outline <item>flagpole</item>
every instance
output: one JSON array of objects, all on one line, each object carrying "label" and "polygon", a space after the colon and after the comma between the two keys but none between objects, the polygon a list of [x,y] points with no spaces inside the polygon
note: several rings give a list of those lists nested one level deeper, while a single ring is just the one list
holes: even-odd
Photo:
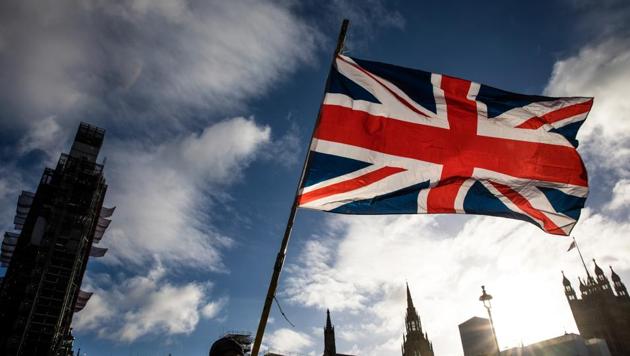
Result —
[{"label": "flagpole", "polygon": [[[258,356],[259,351],[270,311],[277,287],[280,274],[283,266],[298,205],[299,205],[299,192],[301,188],[310,156],[310,146],[319,123],[321,114],[321,107],[310,139],[301,174],[297,187],[281,245],[275,263],[272,277],[269,286],[252,349],[251,356]],[[349,24],[349,19],[344,19],[342,23],[335,51],[332,60],[333,65],[336,57],[342,50],[344,45],[347,29]],[[326,83],[326,89],[330,78],[329,73]]]},{"label": "flagpole", "polygon": [[582,262],[586,272],[589,282],[590,282],[591,277],[589,272],[582,255],[579,247],[574,236],[572,236],[574,242],[577,250],[579,254],[581,261]]}]

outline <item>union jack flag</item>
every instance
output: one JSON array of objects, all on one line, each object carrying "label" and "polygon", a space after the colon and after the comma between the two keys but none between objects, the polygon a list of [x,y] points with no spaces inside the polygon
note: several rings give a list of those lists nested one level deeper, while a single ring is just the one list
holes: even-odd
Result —
[{"label": "union jack flag", "polygon": [[340,213],[358,214],[456,213],[501,216],[529,221],[551,234],[568,235],[576,223],[588,192],[587,172],[577,150],[576,134],[591,108],[594,99],[581,97],[557,98],[518,94],[454,77],[338,55],[331,71],[317,127],[310,147],[311,153],[298,199],[300,207]]}]

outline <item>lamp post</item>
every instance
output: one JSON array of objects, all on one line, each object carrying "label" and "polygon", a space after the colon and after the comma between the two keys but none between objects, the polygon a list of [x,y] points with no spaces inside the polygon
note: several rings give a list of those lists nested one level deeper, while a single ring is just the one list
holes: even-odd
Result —
[{"label": "lamp post", "polygon": [[479,299],[487,310],[491,326],[491,328],[496,347],[497,351],[497,355],[501,356],[500,355],[500,350],[498,342],[496,335],[493,321],[491,311],[491,300],[493,299],[492,295],[486,293],[485,286],[481,286],[482,290],[482,294],[479,298]]}]

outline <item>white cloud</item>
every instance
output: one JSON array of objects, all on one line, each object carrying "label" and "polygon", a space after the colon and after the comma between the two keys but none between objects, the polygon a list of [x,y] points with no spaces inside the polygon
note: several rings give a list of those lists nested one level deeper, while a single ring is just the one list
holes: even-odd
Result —
[{"label": "white cloud", "polygon": [[613,198],[610,202],[605,209],[612,210],[622,209],[630,207],[630,179],[622,179],[616,183],[613,189]]},{"label": "white cloud", "polygon": [[27,123],[54,116],[63,128],[73,127],[78,119],[87,119],[108,127],[127,131],[151,128],[151,135],[202,125],[208,121],[208,113],[242,108],[242,104],[249,99],[263,94],[285,75],[293,71],[298,65],[311,61],[319,35],[318,31],[306,24],[285,4],[269,1],[236,0],[232,1],[161,1],[127,0],[115,2],[96,0],[81,1],[65,0],[49,4],[32,1],[10,1],[0,5],[0,35],[3,45],[0,55],[0,62],[6,73],[0,95],[7,104],[5,108],[13,122],[0,120],[0,127],[28,127]]},{"label": "white cloud", "polygon": [[[145,335],[186,334],[193,331],[201,316],[212,320],[220,315],[228,301],[228,296],[211,301],[206,298],[208,287],[198,283],[173,284],[167,280],[166,268],[194,268],[221,272],[226,270],[221,257],[222,250],[231,246],[232,240],[215,230],[209,215],[213,208],[212,201],[207,192],[217,190],[214,194],[220,194],[221,188],[239,179],[243,170],[256,155],[257,149],[269,143],[270,128],[256,124],[253,118],[232,118],[207,127],[203,132],[174,138],[153,147],[146,148],[139,145],[115,144],[106,171],[112,191],[108,193],[107,199],[117,206],[112,223],[100,245],[109,248],[108,254],[100,260],[133,271],[131,277],[115,282],[105,275],[84,282],[84,290],[95,291],[92,299],[82,312],[78,313],[73,325],[77,330],[94,332],[101,337],[130,342]],[[145,266],[155,264],[159,265],[144,276]]]},{"label": "white cloud", "polygon": [[313,346],[313,339],[307,334],[285,328],[281,328],[274,331],[264,337],[264,343],[269,345],[270,350],[288,352],[296,352],[303,351],[307,348]]},{"label": "white cloud", "polygon": [[261,144],[269,143],[271,130],[268,126],[258,126],[252,118],[247,118],[238,117],[218,123],[208,127],[199,135],[191,134],[174,147],[168,147],[164,149],[165,158],[175,164],[171,165],[181,170],[189,171],[197,179],[204,183],[213,182],[232,182],[240,176],[236,171],[248,163]]},{"label": "white cloud", "polygon": [[84,289],[95,291],[84,310],[74,315],[73,327],[81,332],[94,331],[101,337],[124,342],[131,342],[143,336],[158,334],[162,335],[187,334],[193,331],[202,315],[207,318],[214,318],[228,302],[224,297],[214,301],[207,301],[208,286],[196,283],[190,283],[175,285],[165,280],[165,269],[159,264],[145,276],[136,276],[120,281],[112,281],[107,275],[97,275],[95,280],[88,279]]},{"label": "white cloud", "polygon": [[0,225],[8,231],[13,231],[13,218],[15,214],[17,203],[21,190],[30,190],[31,187],[24,185],[25,180],[21,173],[11,165],[5,165],[0,168],[0,216],[4,217]]},{"label": "white cloud", "polygon": [[145,300],[146,305],[136,311],[127,312],[125,316],[125,324],[120,333],[122,341],[132,341],[145,334],[158,331],[167,334],[189,333],[193,331],[199,320],[199,312],[198,307],[202,296],[202,292],[198,286],[190,284],[177,288],[167,284],[163,286],[153,294],[148,296]]},{"label": "white cloud", "polygon": [[228,299],[226,298],[221,298],[221,299],[214,301],[211,302],[205,305],[201,310],[202,315],[204,318],[211,319],[215,318],[221,311],[226,305],[228,303]]},{"label": "white cloud", "polygon": [[549,95],[568,96],[587,95],[596,97],[594,109],[587,122],[580,132],[583,138],[590,139],[599,131],[607,139],[627,138],[630,133],[630,119],[626,116],[630,111],[630,104],[626,99],[630,92],[630,86],[627,80],[630,76],[630,43],[624,39],[612,39],[598,45],[585,47],[575,56],[556,62],[550,81],[545,91]]},{"label": "white cloud", "polygon": [[116,311],[108,304],[112,301],[104,300],[105,295],[101,293],[96,293],[91,296],[85,308],[81,311],[74,314],[72,327],[77,330],[96,330],[113,318]]},{"label": "white cloud", "polygon": [[27,153],[33,150],[38,149],[49,153],[50,156],[55,156],[55,154],[61,151],[62,146],[65,142],[65,138],[55,116],[50,116],[34,124],[33,124],[31,128],[21,140],[19,146],[19,154]]},{"label": "white cloud", "polygon": [[164,142],[154,147],[146,148],[129,145],[116,145],[107,170],[112,191],[108,196],[109,201],[118,206],[111,226],[101,243],[111,248],[104,261],[119,262],[135,265],[143,265],[157,257],[163,262],[214,270],[224,270],[219,251],[231,245],[231,239],[219,233],[212,227],[209,213],[212,207],[212,198],[205,193],[222,187],[239,179],[243,170],[254,157],[260,146],[269,142],[270,132],[269,127],[257,125],[253,119],[233,118],[207,127],[201,134],[194,134]]},{"label": "white cloud", "polygon": [[630,172],[626,164],[630,159],[630,103],[627,99],[630,95],[630,41],[626,38],[612,38],[602,43],[586,46],[575,56],[559,61],[554,66],[553,74],[544,93],[555,96],[591,96],[595,97],[593,109],[582,128],[578,137],[582,143],[581,151],[592,157],[587,164],[592,171],[602,169],[613,169],[620,175],[629,176]]}]

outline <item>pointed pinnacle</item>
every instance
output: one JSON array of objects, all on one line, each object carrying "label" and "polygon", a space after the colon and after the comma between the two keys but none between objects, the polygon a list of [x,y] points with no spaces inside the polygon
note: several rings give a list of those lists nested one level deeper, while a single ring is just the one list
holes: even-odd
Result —
[{"label": "pointed pinnacle", "polygon": [[330,313],[329,309],[327,309],[327,313],[326,328],[332,328],[331,318],[330,317]]}]

